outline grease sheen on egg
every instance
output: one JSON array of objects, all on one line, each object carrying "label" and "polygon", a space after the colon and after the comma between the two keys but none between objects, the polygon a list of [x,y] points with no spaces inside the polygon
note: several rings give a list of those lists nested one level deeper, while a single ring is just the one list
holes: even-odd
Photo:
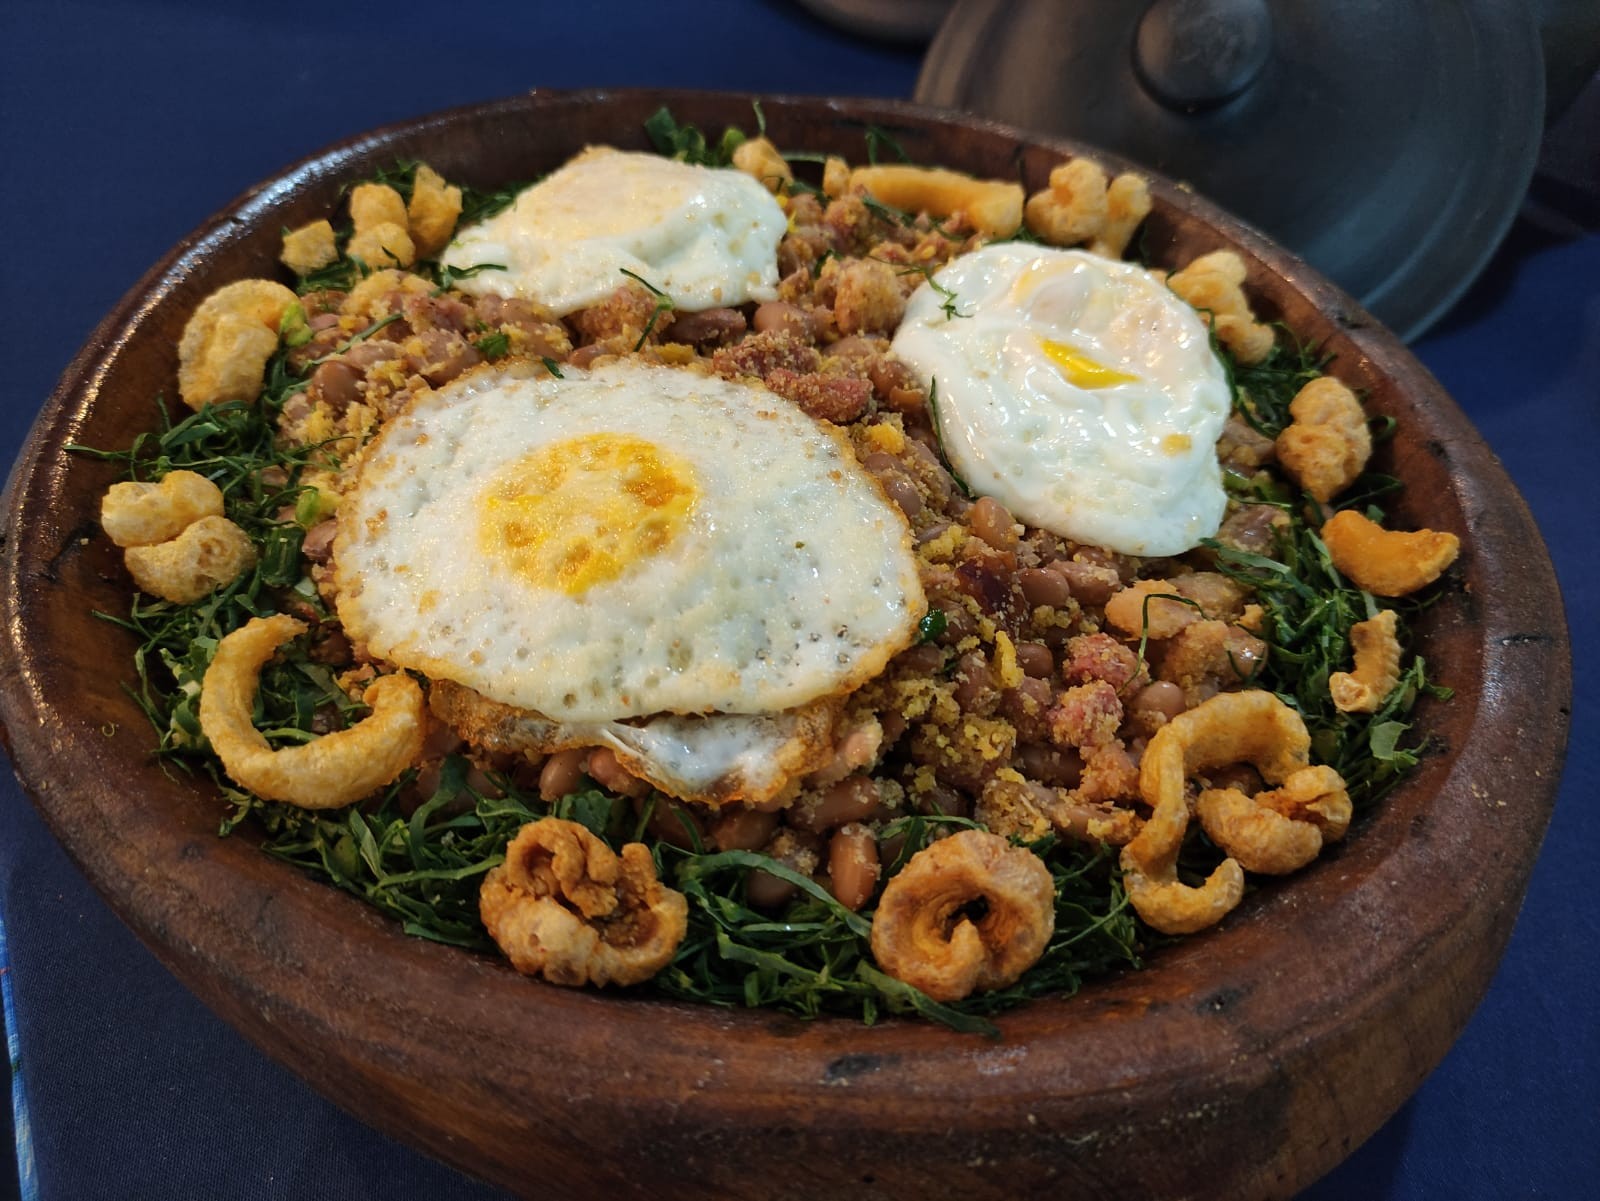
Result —
[{"label": "grease sheen on egg", "polygon": [[[1232,405],[1225,371],[1210,346],[1208,330],[1193,309],[1143,268],[1082,252],[1016,243],[994,244],[951,261],[913,295],[892,348],[936,388],[940,438],[955,469],[977,491],[1002,501],[1016,517],[1070,539],[1130,554],[1167,556],[1188,550],[1217,531],[1227,503],[1214,447]],[[958,317],[943,311],[952,292]]]},{"label": "grease sheen on egg", "polygon": [[600,301],[628,282],[623,270],[633,271],[687,312],[777,298],[776,248],[788,225],[783,209],[759,182],[742,172],[691,165],[656,156],[593,147],[521,194],[508,209],[480,223],[463,228],[441,257],[444,265],[457,270],[497,265],[457,280],[456,287],[471,294],[517,295],[538,302],[558,317]]},{"label": "grease sheen on egg", "polygon": [[467,686],[496,701],[563,721],[597,721],[661,713],[774,713],[855,689],[909,643],[926,608],[905,519],[855,461],[847,443],[763,389],[671,369],[622,361],[587,373],[571,367],[561,379],[528,365],[473,373],[418,402],[387,425],[366,454],[354,492],[341,505],[335,556],[339,616],[347,631],[382,659]]}]

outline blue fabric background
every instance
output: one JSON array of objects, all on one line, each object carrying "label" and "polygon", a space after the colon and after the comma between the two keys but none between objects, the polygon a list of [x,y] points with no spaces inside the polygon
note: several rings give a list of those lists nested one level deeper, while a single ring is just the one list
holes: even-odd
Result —
[{"label": "blue fabric background", "polygon": [[[892,96],[911,94],[919,52],[851,39],[780,0],[563,5],[482,3],[292,6],[258,3],[9,3],[0,6],[0,464],[13,458],[40,403],[93,326],[160,254],[247,186],[334,140],[389,121],[538,86],[652,85]],[[1600,1176],[1600,953],[1597,948],[1600,753],[1584,731],[1596,714],[1596,456],[1600,443],[1600,236],[1556,238],[1520,224],[1469,297],[1416,349],[1501,455],[1538,517],[1566,589],[1576,662],[1574,743],[1554,821],[1508,953],[1491,990],[1457,1046],[1409,1104],[1306,1198],[1586,1198]],[[500,1194],[374,1133],[314,1094],[223,1025],[167,974],[88,889],[9,778],[0,781],[0,895],[40,1198],[488,1198]]]}]

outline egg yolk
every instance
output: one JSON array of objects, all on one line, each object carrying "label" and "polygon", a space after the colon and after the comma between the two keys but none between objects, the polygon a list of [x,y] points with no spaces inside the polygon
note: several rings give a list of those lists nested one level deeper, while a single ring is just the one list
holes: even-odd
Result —
[{"label": "egg yolk", "polygon": [[610,433],[593,433],[546,445],[510,463],[494,477],[483,495],[478,537],[483,554],[536,587],[557,589],[573,597],[622,575],[629,567],[657,555],[682,533],[700,492],[690,462],[640,437]]},{"label": "egg yolk", "polygon": [[1138,377],[1107,367],[1072,347],[1057,341],[1040,338],[1040,345],[1046,355],[1058,366],[1069,383],[1086,390],[1137,382]]}]

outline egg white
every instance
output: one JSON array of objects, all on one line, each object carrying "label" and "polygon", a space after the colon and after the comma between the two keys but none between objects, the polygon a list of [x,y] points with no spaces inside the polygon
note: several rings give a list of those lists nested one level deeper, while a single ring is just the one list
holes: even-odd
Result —
[{"label": "egg white", "polygon": [[787,218],[777,201],[759,182],[742,172],[694,166],[651,154],[626,153],[600,148],[588,151],[522,193],[510,207],[488,220],[463,228],[440,259],[456,271],[496,264],[459,280],[455,286],[470,294],[526,297],[560,316],[600,301],[628,282],[628,270],[666,294],[679,310],[694,311],[777,298],[777,246],[787,227]]},{"label": "egg white", "polygon": [[[625,360],[588,373],[571,367],[558,379],[528,365],[471,373],[388,423],[366,453],[355,488],[341,506],[334,550],[339,617],[348,632],[379,658],[466,686],[493,700],[565,722],[600,721],[650,714],[771,714],[852,690],[877,674],[892,655],[910,643],[926,605],[905,519],[855,461],[847,443],[761,388]],[[619,438],[652,448],[692,497],[656,545],[617,525],[630,513],[615,481],[578,467],[557,494],[512,498],[544,516],[540,544],[555,554],[587,552],[603,536],[621,538],[615,570],[567,582],[529,575],[526,562],[496,541],[507,487],[519,487],[521,463]],[[598,516],[570,508],[595,490],[611,500]]]},{"label": "egg white", "polygon": [[892,347],[934,390],[940,437],[952,465],[974,490],[1001,500],[1016,517],[1065,537],[1132,555],[1181,554],[1218,530],[1226,502],[1214,446],[1232,405],[1226,374],[1210,345],[1209,332],[1194,310],[1145,269],[1086,253],[1018,243],[1000,243],[954,259],[913,295]]}]

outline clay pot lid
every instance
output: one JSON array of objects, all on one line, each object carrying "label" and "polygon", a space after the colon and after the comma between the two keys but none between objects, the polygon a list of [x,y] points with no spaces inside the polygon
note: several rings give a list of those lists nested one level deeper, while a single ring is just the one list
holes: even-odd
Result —
[{"label": "clay pot lid", "polygon": [[1544,72],[1534,6],[1467,0],[1447,5],[1369,0],[1334,5],[1275,0],[1158,0],[1146,5],[1028,0],[959,0],[942,26],[924,61],[914,98],[1102,145],[1181,181],[1257,226],[1342,286],[1406,341],[1416,338],[1464,292],[1510,226],[1532,175],[1544,114]]}]

